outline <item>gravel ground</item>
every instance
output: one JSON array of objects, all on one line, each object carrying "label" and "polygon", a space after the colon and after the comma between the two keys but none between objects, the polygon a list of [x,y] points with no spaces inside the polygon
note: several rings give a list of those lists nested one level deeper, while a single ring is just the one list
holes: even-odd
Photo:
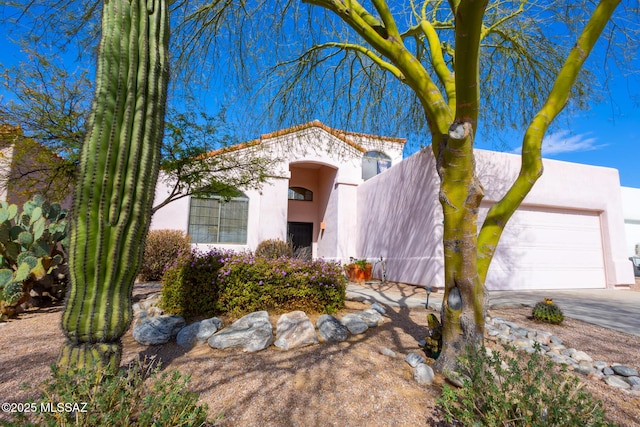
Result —
[{"label": "gravel ground", "polygon": [[[421,387],[413,380],[411,368],[402,360],[408,352],[419,352],[418,341],[424,336],[426,318],[424,309],[391,309],[384,324],[338,344],[322,344],[287,352],[272,348],[256,353],[248,354],[233,350],[215,351],[204,345],[186,352],[174,344],[146,347],[137,344],[128,332],[124,339],[123,365],[139,357],[154,357],[162,361],[166,369],[176,369],[191,375],[190,389],[200,394],[200,402],[209,404],[209,416],[222,426],[309,426],[313,425],[364,426],[433,425],[438,418],[435,402],[444,380],[439,375],[432,386]],[[50,375],[49,365],[55,362],[63,337],[60,326],[61,308],[55,307],[23,313],[18,319],[0,325],[0,402],[21,402],[39,396],[38,385]],[[639,352],[640,338],[570,319],[559,326],[534,324],[529,318],[530,308],[497,309],[491,313],[530,327],[547,330],[559,336],[567,345],[587,352],[596,360],[623,363],[640,370]],[[640,426],[640,398],[592,380],[582,377],[591,392],[605,403],[608,418],[620,426]],[[364,304],[350,302],[342,314],[362,309]],[[391,358],[379,353],[382,348],[392,349],[398,356]],[[138,294],[147,294],[154,289],[137,289]]]}]

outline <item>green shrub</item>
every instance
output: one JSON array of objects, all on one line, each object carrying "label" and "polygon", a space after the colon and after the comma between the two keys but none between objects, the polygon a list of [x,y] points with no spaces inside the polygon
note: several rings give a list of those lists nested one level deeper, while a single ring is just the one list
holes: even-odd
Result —
[{"label": "green shrub", "polygon": [[165,312],[191,318],[202,316],[210,317],[220,313],[218,306],[218,292],[217,279],[218,271],[223,265],[225,259],[229,256],[226,252],[215,250],[204,253],[195,250],[182,254],[169,265],[162,278],[162,293],[160,306]]},{"label": "green shrub", "polygon": [[261,242],[257,247],[254,253],[256,257],[263,257],[269,259],[274,259],[282,257],[289,257],[289,258],[293,256],[293,250],[291,242],[286,242],[282,240],[278,239],[269,239]]},{"label": "green shrub", "polygon": [[247,254],[235,254],[215,250],[204,254],[195,251],[183,256],[164,273],[161,307],[165,312],[184,316],[189,318],[227,314],[235,318],[254,311],[265,310],[275,313],[296,310],[333,313],[344,306],[346,286],[340,265],[321,260],[309,261],[286,258],[268,259]]},{"label": "green shrub", "polygon": [[139,274],[139,279],[143,281],[156,281],[160,280],[167,266],[171,265],[179,255],[181,253],[190,251],[190,241],[189,237],[185,235],[183,231],[177,230],[151,230],[147,235],[142,263]]},{"label": "green shrub", "polygon": [[276,313],[297,310],[333,313],[344,306],[346,287],[344,277],[340,265],[322,260],[306,261],[298,259],[281,258],[268,260],[263,258],[253,257],[249,254],[240,254],[229,258],[218,274],[219,302],[220,310],[232,316],[240,316],[254,311],[265,310]]},{"label": "green shrub", "polygon": [[563,313],[557,305],[552,302],[554,301],[550,299],[546,299],[543,301],[537,303],[534,307],[532,311],[533,318],[538,321],[546,323],[555,324],[560,324],[564,319]]},{"label": "green shrub", "polygon": [[[186,390],[189,378],[176,371],[159,373],[159,368],[137,362],[130,369],[114,374],[110,374],[88,370],[61,371],[53,364],[53,378],[44,383],[41,401],[30,403],[38,410],[34,413],[17,413],[15,426],[34,425],[58,426],[63,425],[99,427],[124,426],[200,426],[206,423],[207,404],[201,406],[197,404],[198,394]],[[71,404],[72,411],[56,410],[58,403]]]},{"label": "green shrub", "polygon": [[568,374],[564,368],[557,367],[550,359],[537,353],[531,354],[520,352],[513,353],[514,349],[506,347],[507,353],[492,352],[483,347],[477,348],[469,347],[459,359],[464,386],[456,390],[444,384],[442,396],[437,399],[437,403],[444,412],[447,422],[457,422],[465,426],[521,426],[540,427],[559,426],[584,427],[613,425],[605,421],[602,402],[593,400],[590,394],[582,389],[583,385],[575,376]]}]

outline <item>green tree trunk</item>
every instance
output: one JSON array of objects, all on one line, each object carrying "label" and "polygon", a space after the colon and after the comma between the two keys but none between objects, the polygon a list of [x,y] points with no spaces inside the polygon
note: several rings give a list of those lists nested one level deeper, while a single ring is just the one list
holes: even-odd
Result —
[{"label": "green tree trunk", "polygon": [[168,79],[168,8],[165,0],[106,0],[103,5],[102,34],[96,79],[96,90],[87,138],[83,147],[73,213],[69,259],[71,284],[61,324],[67,338],[57,363],[62,367],[96,366],[116,370],[119,366],[122,349],[120,339],[129,327],[132,315],[131,298],[134,281],[140,265],[145,239],[149,226],[155,186],[158,174]]}]

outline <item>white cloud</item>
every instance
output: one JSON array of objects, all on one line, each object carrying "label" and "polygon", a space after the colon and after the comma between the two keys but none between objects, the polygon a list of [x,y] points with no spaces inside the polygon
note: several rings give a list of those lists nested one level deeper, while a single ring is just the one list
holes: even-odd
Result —
[{"label": "white cloud", "polygon": [[[543,156],[547,156],[564,153],[583,151],[589,151],[599,149],[606,146],[606,144],[596,144],[598,138],[592,137],[588,133],[584,134],[572,134],[566,130],[562,130],[557,132],[549,134],[543,139],[542,148],[542,152]],[[513,151],[519,154],[521,151],[521,147],[520,147]]]}]

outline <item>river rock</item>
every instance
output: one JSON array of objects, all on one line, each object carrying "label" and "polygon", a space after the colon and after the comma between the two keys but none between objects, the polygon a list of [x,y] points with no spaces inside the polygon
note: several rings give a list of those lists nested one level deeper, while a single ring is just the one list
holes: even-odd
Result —
[{"label": "river rock", "polygon": [[343,325],[347,327],[347,328],[350,333],[355,335],[365,333],[368,329],[368,325],[363,321],[361,317],[353,313],[349,313],[342,317],[340,321]]},{"label": "river rock", "polygon": [[374,327],[378,325],[383,322],[384,318],[380,313],[375,310],[371,309],[366,310],[355,313],[358,316],[366,323],[368,327]]},{"label": "river rock", "polygon": [[279,319],[276,325],[276,337],[275,346],[284,350],[288,350],[318,343],[319,342],[313,325],[307,315],[302,311],[294,311],[292,312],[283,314]]},{"label": "river rock", "polygon": [[141,318],[138,324],[133,328],[132,335],[135,340],[141,344],[146,345],[154,345],[166,343],[177,335],[180,330],[184,327],[186,323],[185,319],[179,316],[162,315],[158,316]]},{"label": "river rock", "polygon": [[214,317],[212,318],[193,323],[185,327],[178,332],[176,339],[177,344],[182,347],[189,349],[197,345],[204,344],[217,330],[221,328],[223,323],[220,319]]},{"label": "river rock", "polygon": [[607,376],[604,381],[609,385],[615,387],[616,387],[624,390],[632,388],[630,384],[620,377],[615,375],[610,375],[612,376]]},{"label": "river rock", "polygon": [[428,385],[432,384],[435,376],[432,368],[424,363],[419,363],[414,369],[414,378],[417,383],[421,385]]},{"label": "river rock", "polygon": [[416,353],[409,353],[405,358],[405,360],[408,364],[414,368],[418,366],[420,364],[424,364],[426,361],[423,357]]},{"label": "river rock", "polygon": [[376,302],[371,305],[371,309],[372,309],[376,311],[381,314],[386,314],[386,310],[383,306]]},{"label": "river rock", "polygon": [[241,347],[244,351],[253,352],[261,350],[269,346],[273,341],[273,329],[270,322],[268,313],[265,311],[259,311],[247,315],[239,319],[226,328],[214,334],[208,339],[208,343],[212,348],[223,349],[234,347]]},{"label": "river rock", "polygon": [[335,342],[346,341],[348,334],[348,329],[333,316],[327,314],[323,314],[318,319],[316,324],[319,334],[324,341]]},{"label": "river rock", "polygon": [[623,365],[613,365],[611,367],[615,374],[626,377],[638,376],[638,372],[634,369]]}]

